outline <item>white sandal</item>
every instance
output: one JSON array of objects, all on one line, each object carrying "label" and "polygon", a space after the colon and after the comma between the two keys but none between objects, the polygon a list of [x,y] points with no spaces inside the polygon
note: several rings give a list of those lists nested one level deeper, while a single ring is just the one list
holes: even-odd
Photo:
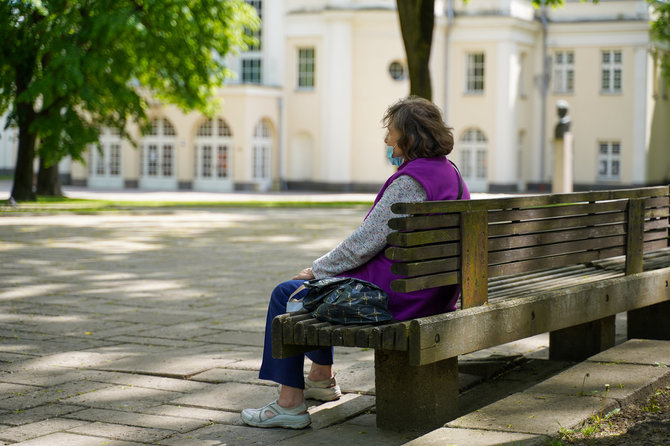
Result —
[{"label": "white sandal", "polygon": [[[244,409],[241,413],[242,420],[248,425],[256,427],[278,427],[294,429],[301,429],[306,427],[311,423],[311,419],[304,402],[292,408],[285,408],[280,406],[276,400],[259,409]],[[274,414],[274,416],[268,417],[267,412]]]},{"label": "white sandal", "polygon": [[313,381],[308,378],[305,378],[304,398],[309,399],[313,399],[326,402],[335,400],[340,398],[342,394],[339,386],[336,382],[334,377],[331,378],[317,381]]}]

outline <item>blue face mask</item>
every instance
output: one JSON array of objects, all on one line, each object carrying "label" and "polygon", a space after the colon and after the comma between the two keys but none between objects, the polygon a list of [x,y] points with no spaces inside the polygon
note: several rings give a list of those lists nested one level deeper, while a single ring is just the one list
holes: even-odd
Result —
[{"label": "blue face mask", "polygon": [[390,146],[386,145],[387,151],[387,158],[390,163],[395,166],[399,166],[403,164],[405,158],[401,157],[393,157],[394,146]]}]

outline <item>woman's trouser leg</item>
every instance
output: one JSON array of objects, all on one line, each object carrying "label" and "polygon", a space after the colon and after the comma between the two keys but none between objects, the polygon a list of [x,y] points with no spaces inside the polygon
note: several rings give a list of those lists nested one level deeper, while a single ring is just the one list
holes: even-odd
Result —
[{"label": "woman's trouser leg", "polygon": [[[286,306],[289,296],[305,281],[301,280],[291,280],[280,284],[273,290],[270,300],[266,321],[262,364],[260,369],[259,378],[274,381],[280,384],[297,388],[304,388],[304,355],[298,355],[287,358],[277,359],[272,357],[272,339],[271,328],[274,317],[286,313]],[[325,347],[306,353],[307,357],[314,362],[321,365],[329,365],[333,363],[333,347]],[[302,297],[308,290],[303,290],[295,297]]]}]

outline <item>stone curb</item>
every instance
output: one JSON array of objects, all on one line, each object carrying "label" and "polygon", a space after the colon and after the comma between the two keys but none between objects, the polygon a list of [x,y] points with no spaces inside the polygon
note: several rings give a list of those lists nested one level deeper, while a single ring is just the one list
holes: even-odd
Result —
[{"label": "stone curb", "polygon": [[454,446],[491,446],[505,444],[529,446],[544,445],[562,429],[574,429],[596,414],[603,416],[618,407],[645,400],[656,388],[670,384],[670,341],[641,340],[633,339],[593,356],[582,362],[521,392],[516,393],[448,423],[442,427],[405,444],[409,446],[449,445]]}]

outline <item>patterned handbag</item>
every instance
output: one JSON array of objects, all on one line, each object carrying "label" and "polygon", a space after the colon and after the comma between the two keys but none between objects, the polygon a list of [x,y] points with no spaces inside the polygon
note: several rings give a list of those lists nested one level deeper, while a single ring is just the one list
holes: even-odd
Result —
[{"label": "patterned handbag", "polygon": [[381,288],[369,282],[354,278],[338,277],[320,279],[313,279],[305,282],[304,285],[308,292],[302,300],[303,307],[307,310],[312,312],[312,316],[320,320],[342,325],[359,324],[374,324],[389,321],[394,318],[388,309],[388,296]]}]

